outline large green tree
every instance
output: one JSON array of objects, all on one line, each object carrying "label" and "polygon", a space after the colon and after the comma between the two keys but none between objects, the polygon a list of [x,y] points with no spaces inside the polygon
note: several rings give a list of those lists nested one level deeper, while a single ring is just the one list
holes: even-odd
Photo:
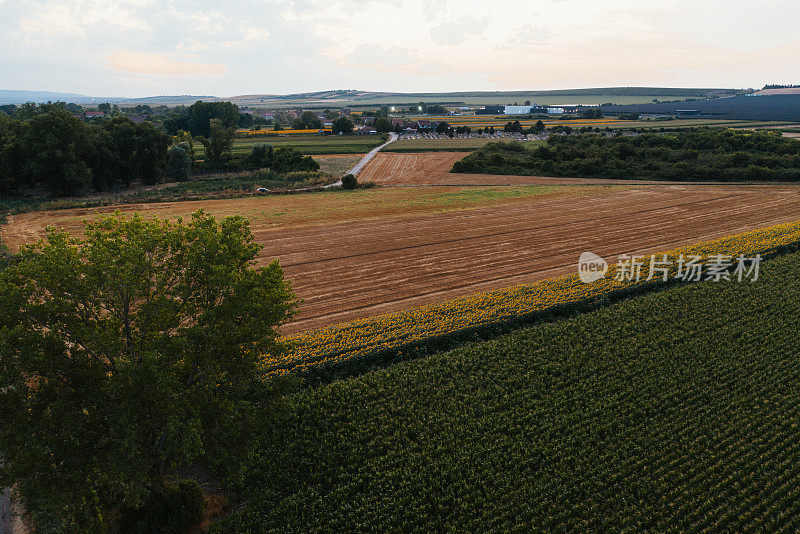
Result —
[{"label": "large green tree", "polygon": [[337,134],[350,134],[353,132],[354,126],[353,122],[346,116],[342,116],[333,121],[332,133]]},{"label": "large green tree", "polygon": [[23,133],[24,124],[20,121],[15,120],[4,113],[0,113],[0,194],[9,194],[18,190],[23,174],[24,164]]},{"label": "large green tree", "polygon": [[63,106],[50,105],[43,107],[27,120],[23,140],[25,151],[25,161],[24,165],[29,184],[40,184],[52,194],[64,196],[78,194],[91,180],[91,171],[86,162],[90,160],[91,142],[90,131],[84,122],[72,116]]},{"label": "large green tree", "polygon": [[394,127],[392,121],[387,118],[383,117],[377,117],[374,123],[374,126],[377,132],[382,133],[386,133],[392,131]]},{"label": "large green tree", "polygon": [[275,386],[259,379],[259,361],[280,350],[277,327],[293,315],[297,302],[277,262],[255,269],[259,249],[245,219],[232,216],[220,222],[198,211],[187,223],[112,216],[88,223],[84,240],[51,230],[43,242],[25,247],[8,267],[0,271],[0,412],[4,415],[0,431],[0,486],[15,485],[42,532],[88,531],[106,528],[114,510],[136,509],[161,494],[173,475],[194,462],[234,466],[251,451],[260,423],[275,405]]},{"label": "large green tree", "polygon": [[208,138],[202,137],[199,138],[205,149],[205,161],[207,166],[213,168],[217,168],[229,160],[232,154],[232,144],[234,137],[234,130],[225,126],[220,119],[212,119],[210,122],[210,134]]}]

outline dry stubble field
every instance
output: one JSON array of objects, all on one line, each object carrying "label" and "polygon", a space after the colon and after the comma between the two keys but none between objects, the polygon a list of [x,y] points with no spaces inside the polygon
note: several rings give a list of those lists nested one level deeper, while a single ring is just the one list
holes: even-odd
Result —
[{"label": "dry stubble field", "polygon": [[[203,208],[219,217],[238,213],[249,218],[257,240],[264,245],[263,261],[277,257],[303,301],[301,315],[284,330],[294,332],[524,282],[529,282],[573,271],[580,252],[589,250],[613,260],[619,254],[655,251],[794,220],[800,219],[800,188],[792,186],[627,184],[623,185],[567,185],[580,182],[565,180],[562,186],[547,185],[487,188],[451,187],[379,188],[349,192],[342,191],[292,196],[271,196],[123,206],[123,212],[174,218]],[[84,220],[116,208],[33,212],[10,216],[1,236],[13,248],[41,237],[47,224],[80,233]]]},{"label": "dry stubble field", "polygon": [[379,185],[402,186],[481,186],[560,185],[627,185],[633,183],[637,185],[665,185],[665,182],[594,179],[570,179],[530,176],[474,174],[450,173],[453,164],[467,155],[467,152],[442,152],[400,153],[380,152],[367,165],[358,176],[359,180],[372,182]]}]

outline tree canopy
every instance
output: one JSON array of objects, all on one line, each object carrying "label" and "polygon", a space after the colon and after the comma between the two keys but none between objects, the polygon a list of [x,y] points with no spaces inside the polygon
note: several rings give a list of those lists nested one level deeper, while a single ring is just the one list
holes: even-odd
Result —
[{"label": "tree canopy", "polygon": [[[453,172],[569,177],[584,177],[622,179],[646,178],[667,180],[754,181],[800,181],[800,141],[782,137],[779,132],[738,132],[726,129],[701,129],[634,135],[611,134],[601,135],[590,133],[570,135],[571,127],[559,125],[554,127],[546,145],[528,149],[519,143],[489,143],[454,164]],[[568,135],[552,135],[563,132]]]},{"label": "tree canopy", "polygon": [[15,485],[42,532],[84,531],[105,528],[113,510],[136,509],[160,494],[180,469],[196,461],[233,469],[253,446],[261,418],[275,404],[269,385],[257,378],[260,359],[280,350],[277,327],[293,315],[297,302],[277,262],[256,269],[255,262],[261,247],[255,243],[247,222],[238,216],[219,221],[199,211],[186,223],[111,216],[87,224],[84,240],[51,229],[43,241],[23,248],[0,275],[0,408],[5,421],[0,427],[0,485]]}]

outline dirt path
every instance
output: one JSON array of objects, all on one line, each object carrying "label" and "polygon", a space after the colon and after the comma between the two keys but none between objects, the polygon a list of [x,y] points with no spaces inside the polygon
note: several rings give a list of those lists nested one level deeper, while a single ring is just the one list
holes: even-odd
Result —
[{"label": "dirt path", "polygon": [[395,133],[390,133],[387,142],[384,143],[373,149],[362,158],[362,160],[352,168],[348,173],[358,176],[363,168],[379,153],[381,149],[397,140],[399,136]]}]

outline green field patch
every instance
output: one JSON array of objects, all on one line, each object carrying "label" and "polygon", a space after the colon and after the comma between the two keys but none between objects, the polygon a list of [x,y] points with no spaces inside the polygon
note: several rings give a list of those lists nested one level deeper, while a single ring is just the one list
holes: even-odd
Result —
[{"label": "green field patch", "polygon": [[[253,147],[268,144],[274,147],[293,147],[307,155],[340,154],[361,154],[366,153],[382,143],[381,137],[373,135],[355,136],[291,135],[277,136],[244,137],[234,138],[232,151],[234,155],[249,155]],[[201,159],[204,157],[204,147],[197,142],[195,149],[197,157]]]}]

